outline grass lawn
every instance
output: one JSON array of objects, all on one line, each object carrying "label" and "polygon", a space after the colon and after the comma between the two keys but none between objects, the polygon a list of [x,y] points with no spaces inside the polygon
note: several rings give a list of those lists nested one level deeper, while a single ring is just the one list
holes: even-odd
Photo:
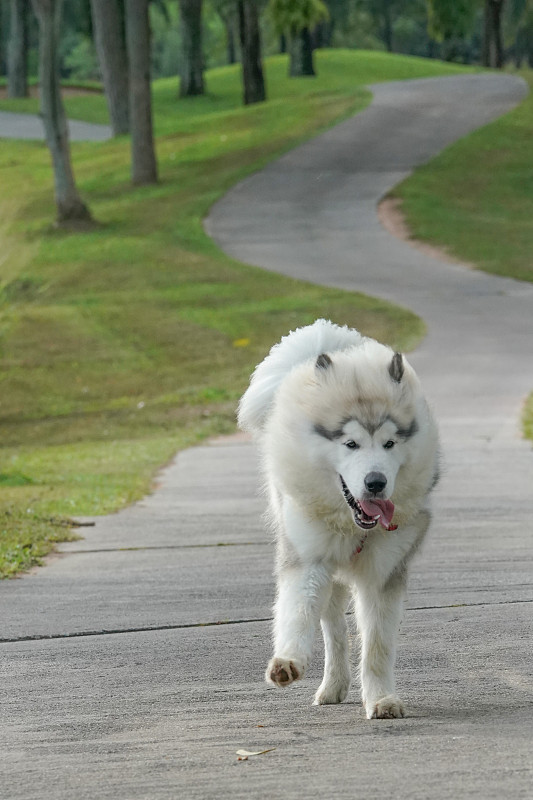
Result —
[{"label": "grass lawn", "polygon": [[[421,167],[394,190],[393,195],[400,198],[408,225],[414,237],[443,247],[452,255],[487,272],[533,282],[533,166],[531,133],[533,129],[533,91],[528,97],[513,111],[451,146],[429,163]],[[533,89],[533,71],[525,70],[520,73]]]},{"label": "grass lawn", "polygon": [[523,424],[525,436],[533,441],[533,392],[527,400],[524,407],[523,420]]},{"label": "grass lawn", "polygon": [[[210,435],[234,431],[234,409],[253,367],[283,333],[323,315],[406,350],[423,336],[423,323],[410,312],[361,295],[315,287],[236,263],[218,251],[202,230],[202,220],[212,203],[233,183],[291,146],[364,107],[370,99],[365,82],[458,73],[461,68],[436,62],[372,52],[333,51],[318,53],[318,78],[288,80],[285,56],[267,61],[268,103],[242,108],[239,68],[216,69],[207,74],[208,96],[178,102],[176,80],[161,80],[154,84],[154,110],[161,181],[156,187],[132,188],[129,180],[129,139],[71,146],[78,187],[100,225],[92,232],[65,233],[50,226],[55,214],[49,154],[42,143],[4,141],[0,150],[2,189],[0,204],[1,265],[0,270],[0,441],[0,576],[9,576],[36,563],[58,541],[72,535],[65,518],[112,512],[148,492],[154,473],[180,449]],[[69,96],[66,101],[69,116],[102,123],[108,120],[102,95]],[[0,109],[34,111],[36,100],[0,101]]]}]

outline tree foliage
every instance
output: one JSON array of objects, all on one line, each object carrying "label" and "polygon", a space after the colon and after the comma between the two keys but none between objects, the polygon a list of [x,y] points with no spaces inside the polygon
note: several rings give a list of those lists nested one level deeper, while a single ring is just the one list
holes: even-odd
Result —
[{"label": "tree foliage", "polygon": [[393,44],[395,23],[402,15],[405,17],[411,17],[416,14],[415,4],[409,0],[357,0],[356,6],[359,11],[366,12],[373,21],[377,33],[379,37],[383,42],[387,50],[391,52],[395,49]]},{"label": "tree foliage", "polygon": [[456,36],[465,37],[470,33],[473,27],[478,6],[477,0],[427,0],[428,14],[428,29],[430,34],[436,41],[441,42]]},{"label": "tree foliage", "polygon": [[289,40],[289,76],[294,77],[315,75],[313,56],[313,44],[311,36],[311,30],[329,18],[329,13],[326,5],[320,0],[269,0],[268,10],[275,28],[279,34],[288,34]]},{"label": "tree foliage", "polygon": [[276,29],[278,33],[289,33],[292,35],[305,29],[306,28],[311,29],[319,23],[328,19],[329,15],[328,8],[322,0],[269,0],[268,9]]},{"label": "tree foliage", "polygon": [[525,58],[529,67],[533,67],[533,0],[508,0],[507,9],[507,18],[505,21],[504,33],[506,42],[510,47],[517,68],[521,67]]}]

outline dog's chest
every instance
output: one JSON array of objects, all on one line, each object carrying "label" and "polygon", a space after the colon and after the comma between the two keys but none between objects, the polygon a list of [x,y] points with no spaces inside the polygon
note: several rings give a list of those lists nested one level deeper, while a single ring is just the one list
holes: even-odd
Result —
[{"label": "dog's chest", "polygon": [[357,531],[352,532],[354,533],[337,535],[331,540],[328,555],[330,559],[337,567],[349,569],[354,566],[361,560],[363,556],[371,547],[371,532]]}]

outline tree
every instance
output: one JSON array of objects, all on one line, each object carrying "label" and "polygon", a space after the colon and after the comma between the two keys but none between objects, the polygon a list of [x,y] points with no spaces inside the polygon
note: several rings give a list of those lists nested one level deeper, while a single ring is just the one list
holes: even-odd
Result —
[{"label": "tree", "polygon": [[411,3],[407,0],[358,0],[356,6],[359,11],[368,15],[372,21],[376,34],[384,44],[387,51],[392,53],[395,49],[394,44],[394,26],[399,16],[403,13],[409,14]]},{"label": "tree", "polygon": [[521,67],[525,57],[529,67],[533,67],[533,0],[509,0],[507,7],[508,13],[508,24],[511,29],[511,33],[510,38],[512,42],[512,51],[515,64],[517,68]]},{"label": "tree", "polygon": [[236,51],[236,43],[235,39],[236,23],[236,8],[234,0],[213,0],[213,4],[216,12],[219,16],[223,23],[226,31],[226,42],[227,64],[233,64],[237,62]]},{"label": "tree", "polygon": [[502,68],[504,63],[504,53],[502,27],[502,15],[504,4],[504,0],[485,0],[484,9],[484,28],[483,39],[482,62],[485,67]]},{"label": "tree", "polygon": [[124,10],[119,0],[91,0],[91,7],[94,35],[113,132],[115,136],[129,133],[129,83],[124,24]]},{"label": "tree", "polygon": [[473,30],[477,8],[477,4],[471,0],[427,0],[428,12],[428,33],[435,41],[447,43],[456,38],[464,39]]},{"label": "tree", "polygon": [[150,74],[150,33],[148,9],[148,0],[125,0],[126,41],[129,72],[129,98],[132,151],[132,179],[135,184],[157,183],[157,166],[154,146],[152,116]]},{"label": "tree", "polygon": [[182,45],[182,50],[180,64],[180,97],[187,97],[201,95],[205,92],[203,72],[204,65],[202,47],[202,0],[180,0],[180,21]]},{"label": "tree", "polygon": [[28,48],[28,0],[10,0],[10,36],[8,44],[8,97],[13,98],[19,98],[28,96],[27,66]]},{"label": "tree", "polygon": [[[334,35],[338,31],[346,32],[350,35],[350,23],[357,5],[358,0],[324,0],[326,6],[328,10],[328,19],[318,24],[314,33],[318,41],[317,46],[322,46],[329,47],[333,46]],[[341,46],[348,43],[343,42]]]},{"label": "tree", "polygon": [[71,164],[67,122],[60,91],[59,72],[59,37],[62,7],[62,0],[32,0],[33,6],[39,25],[39,67],[41,112],[45,130],[47,144],[50,150],[54,172],[55,194],[57,209],[57,220],[59,224],[75,221],[91,222],[90,212],[77,191]]},{"label": "tree", "polygon": [[244,105],[266,100],[266,94],[261,55],[261,44],[258,9],[256,0],[237,0],[237,6],[241,51]]},{"label": "tree", "polygon": [[398,9],[398,4],[397,0],[375,0],[371,3],[367,3],[369,12],[376,22],[380,37],[384,43],[388,52],[393,52],[393,27],[394,17]]},{"label": "tree", "polygon": [[321,22],[328,18],[328,11],[322,0],[269,0],[269,10],[278,33],[281,34],[286,33],[289,37],[289,76],[311,76],[315,74],[313,59],[313,50],[311,34],[311,29]]},{"label": "tree", "polygon": [[313,43],[309,27],[305,26],[301,30],[296,32],[289,37],[289,77],[315,76],[315,72],[313,51]]}]

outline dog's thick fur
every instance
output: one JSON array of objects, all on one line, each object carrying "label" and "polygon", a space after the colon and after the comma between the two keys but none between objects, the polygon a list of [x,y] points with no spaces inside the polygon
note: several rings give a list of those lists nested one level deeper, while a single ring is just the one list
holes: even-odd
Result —
[{"label": "dog's thick fur", "polygon": [[409,561],[429,526],[428,495],[438,477],[438,438],[436,426],[413,369],[400,354],[347,328],[320,320],[283,338],[257,368],[239,406],[239,425],[259,439],[270,498],[270,511],[278,542],[277,576],[278,584],[274,626],[274,654],[266,670],[266,681],[283,688],[303,676],[309,661],[319,620],[325,643],[325,673],[315,696],[315,704],[340,703],[346,698],[351,681],[345,611],[352,592],[361,645],[360,674],[363,704],[368,718],[390,718],[404,716],[404,706],[396,693],[393,669]]}]

